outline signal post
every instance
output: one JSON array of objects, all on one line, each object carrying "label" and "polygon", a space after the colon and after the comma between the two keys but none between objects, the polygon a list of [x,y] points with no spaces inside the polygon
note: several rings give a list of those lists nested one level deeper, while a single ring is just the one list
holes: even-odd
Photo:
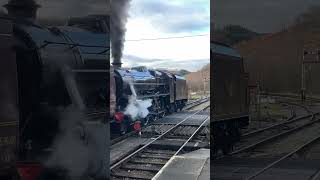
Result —
[{"label": "signal post", "polygon": [[303,53],[301,65],[301,100],[304,101],[305,101],[306,97],[306,89],[305,72],[305,65],[309,64],[313,64],[320,63],[319,59],[320,55],[320,51],[319,48],[315,49],[308,48],[310,49],[304,48],[303,51]]}]

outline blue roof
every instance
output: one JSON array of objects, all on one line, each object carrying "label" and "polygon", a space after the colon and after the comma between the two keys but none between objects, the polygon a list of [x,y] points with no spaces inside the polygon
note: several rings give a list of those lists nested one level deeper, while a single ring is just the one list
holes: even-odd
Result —
[{"label": "blue roof", "polygon": [[241,55],[234,49],[230,47],[221,45],[220,44],[212,43],[211,43],[210,47],[212,52],[217,54],[221,54],[235,57],[240,58],[241,58]]},{"label": "blue roof", "polygon": [[176,79],[186,80],[185,79],[185,78],[181,76],[177,75],[175,75]]},{"label": "blue roof", "polygon": [[140,72],[135,70],[131,70],[131,72],[133,76],[134,79],[137,80],[144,80],[151,79],[155,79],[155,77],[151,75],[149,71],[144,72]]},{"label": "blue roof", "polygon": [[144,72],[140,72],[135,70],[125,70],[117,69],[117,70],[122,77],[129,77],[134,79],[135,80],[142,80],[155,79],[155,77],[151,75],[149,71]]}]

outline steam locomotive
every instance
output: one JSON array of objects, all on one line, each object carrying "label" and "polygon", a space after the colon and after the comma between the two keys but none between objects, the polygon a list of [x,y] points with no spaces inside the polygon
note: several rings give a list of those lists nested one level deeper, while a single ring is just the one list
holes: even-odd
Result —
[{"label": "steam locomotive", "polygon": [[[0,18],[0,47],[1,51],[0,74],[0,179],[8,179],[19,171],[21,177],[36,177],[40,170],[31,168],[40,167],[40,160],[46,159],[53,151],[51,146],[60,131],[59,126],[61,118],[61,113],[70,108],[87,116],[86,121],[75,124],[68,130],[75,131],[76,136],[86,141],[88,133],[94,136],[98,130],[103,133],[107,133],[108,129],[105,125],[106,117],[106,94],[107,90],[106,83],[108,75],[109,39],[107,34],[109,22],[108,16],[90,16],[83,18],[71,18],[65,26],[49,27],[44,27],[27,19],[4,16]],[[91,174],[102,177],[106,177],[107,170],[100,167],[91,168]],[[101,142],[94,143],[106,144],[108,136],[104,134],[99,134]],[[104,166],[109,164],[102,158],[97,164]],[[106,145],[102,151],[104,156],[108,151]]]},{"label": "steam locomotive", "polygon": [[[164,71],[150,70],[145,67],[141,66],[139,67],[134,67],[130,69],[116,68],[111,67],[112,71],[111,72],[110,88],[114,90],[110,93],[111,100],[110,102],[112,127],[122,134],[127,132],[129,128],[137,122],[142,123],[142,125],[147,125],[150,121],[154,121],[168,114],[182,109],[186,104],[188,97],[188,91],[186,81],[183,77]],[[137,101],[152,100],[151,106],[147,108],[149,112],[147,116],[133,117],[125,113],[132,97],[134,97]]]},{"label": "steam locomotive", "polygon": [[241,138],[241,129],[247,127],[249,123],[249,101],[248,81],[249,77],[244,68],[243,59],[239,53],[233,48],[223,43],[212,41],[210,54],[212,65],[212,79],[213,101],[214,107],[212,113],[213,123],[211,123],[211,128],[213,131],[211,134],[214,144],[213,145],[213,154],[215,155],[221,149],[225,155],[232,150],[233,145]]}]

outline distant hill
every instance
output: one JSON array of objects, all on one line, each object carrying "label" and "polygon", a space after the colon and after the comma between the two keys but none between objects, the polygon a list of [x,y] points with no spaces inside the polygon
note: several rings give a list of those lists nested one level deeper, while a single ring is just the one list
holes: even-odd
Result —
[{"label": "distant hill", "polygon": [[186,76],[188,74],[192,72],[186,70],[182,69],[183,70],[171,71],[173,70],[169,71],[174,74],[182,76]]},{"label": "distant hill", "polygon": [[[243,57],[246,70],[249,74],[251,82],[260,82],[262,88],[271,92],[290,93],[299,93],[301,88],[301,63],[303,56],[303,49],[316,49],[320,47],[320,24],[319,19],[320,5],[319,7],[315,7],[298,17],[296,23],[284,30],[272,34],[260,36],[245,42],[244,41],[237,44],[235,46]],[[307,92],[311,92],[314,94],[320,94],[320,84],[318,83],[318,78],[320,75],[320,64],[311,64],[306,70],[306,82]]]},{"label": "distant hill", "polygon": [[204,66],[200,70],[196,72],[192,72],[190,73],[185,76],[186,78],[189,90],[193,91],[194,92],[202,91],[205,89],[206,91],[210,90],[210,64],[208,64]]},{"label": "distant hill", "polygon": [[168,72],[181,76],[185,76],[190,73],[192,73],[190,71],[182,69],[180,70],[170,70],[161,68],[157,68],[156,70]]},{"label": "distant hill", "polygon": [[[313,29],[309,29],[304,26],[297,25],[299,26],[292,27],[284,31],[260,37],[246,42],[242,42],[236,45],[235,46],[243,57],[246,70],[249,74],[251,82],[260,82],[262,88],[272,92],[291,93],[299,93],[301,86],[301,62],[304,48],[309,49],[315,49],[320,47],[320,31],[314,31]],[[320,94],[320,83],[315,83],[320,75],[320,64],[312,64],[306,74],[307,85],[307,89],[315,93]]]},{"label": "distant hill", "polygon": [[261,34],[254,32],[248,29],[238,25],[228,25],[221,29],[216,29],[212,31],[211,38],[213,40],[224,43],[229,45],[233,45],[238,43],[242,41],[247,41],[257,37],[261,35]]}]

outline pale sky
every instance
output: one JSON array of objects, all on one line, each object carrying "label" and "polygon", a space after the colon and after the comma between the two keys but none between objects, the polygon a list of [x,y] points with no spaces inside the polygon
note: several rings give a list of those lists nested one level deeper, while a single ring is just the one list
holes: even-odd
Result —
[{"label": "pale sky", "polygon": [[191,37],[176,39],[157,40],[145,41],[125,41],[124,54],[122,61],[124,67],[128,67],[140,65],[144,65],[148,67],[157,68],[184,69],[191,71],[197,70],[209,62],[210,56],[210,0],[172,0],[168,1],[156,0],[131,0],[130,16],[127,25],[126,40],[149,39],[186,36],[201,35],[206,36]]}]

